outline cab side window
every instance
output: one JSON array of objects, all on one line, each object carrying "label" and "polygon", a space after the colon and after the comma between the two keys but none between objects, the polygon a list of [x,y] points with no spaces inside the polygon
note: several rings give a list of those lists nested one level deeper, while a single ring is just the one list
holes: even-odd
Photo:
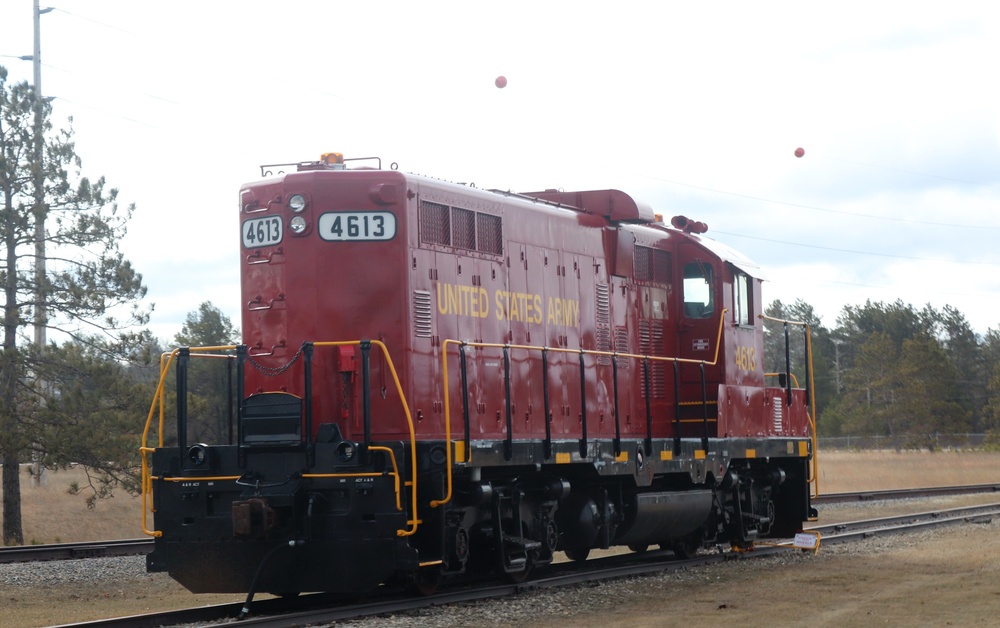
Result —
[{"label": "cab side window", "polygon": [[750,277],[745,273],[734,271],[733,293],[734,315],[734,321],[737,325],[748,326],[752,324],[752,312],[751,289],[752,285]]},{"label": "cab side window", "polygon": [[714,313],[713,280],[712,268],[703,262],[695,261],[685,264],[683,278],[683,299],[685,316],[689,318],[702,319],[711,317]]}]

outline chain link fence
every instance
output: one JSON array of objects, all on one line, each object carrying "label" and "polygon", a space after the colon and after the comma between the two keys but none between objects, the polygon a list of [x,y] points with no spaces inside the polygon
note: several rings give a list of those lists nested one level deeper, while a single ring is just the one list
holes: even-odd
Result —
[{"label": "chain link fence", "polygon": [[[862,436],[818,437],[818,450],[958,450],[981,449],[985,448],[987,444],[987,434],[958,434],[901,435],[896,437],[882,436]],[[995,446],[996,442],[990,443]]]}]

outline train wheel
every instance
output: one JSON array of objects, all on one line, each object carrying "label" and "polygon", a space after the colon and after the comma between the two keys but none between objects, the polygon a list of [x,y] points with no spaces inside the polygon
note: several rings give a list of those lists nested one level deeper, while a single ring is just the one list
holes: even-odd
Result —
[{"label": "train wheel", "polygon": [[586,560],[590,552],[590,548],[572,548],[565,548],[565,554],[570,560],[580,562]]},{"label": "train wheel", "polygon": [[530,566],[520,571],[514,572],[504,572],[504,579],[508,582],[514,584],[519,584],[525,582],[529,577],[531,569]]},{"label": "train wheel", "polygon": [[628,549],[634,552],[639,553],[645,553],[648,549],[648,544],[632,544],[628,545]]}]

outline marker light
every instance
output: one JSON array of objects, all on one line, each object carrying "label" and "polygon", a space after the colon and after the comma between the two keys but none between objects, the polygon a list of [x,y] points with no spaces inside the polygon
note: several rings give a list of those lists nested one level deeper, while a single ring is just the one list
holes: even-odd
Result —
[{"label": "marker light", "polygon": [[288,200],[288,205],[291,210],[296,213],[300,212],[304,210],[306,205],[306,200],[304,196],[300,194],[295,194],[290,196]]}]

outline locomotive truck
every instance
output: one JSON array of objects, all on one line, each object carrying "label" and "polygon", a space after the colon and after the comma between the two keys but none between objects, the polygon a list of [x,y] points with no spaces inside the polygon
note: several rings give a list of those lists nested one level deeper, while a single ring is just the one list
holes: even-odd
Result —
[{"label": "locomotive truck", "polygon": [[[571,560],[584,560],[593,549],[623,546],[642,552],[654,544],[684,557],[717,543],[748,549],[757,539],[791,537],[816,513],[811,504],[815,449],[812,387],[794,380],[787,348],[783,373],[765,373],[760,268],[748,258],[705,235],[706,224],[677,215],[668,226],[645,204],[618,190],[512,192],[483,189],[383,168],[377,158],[354,160],[329,152],[320,161],[262,167],[263,178],[239,190],[242,345],[179,348],[164,356],[161,381],[143,435],[143,530],[156,539],[147,569],[166,572],[193,592],[365,592],[391,581],[432,589],[443,581],[495,575],[518,581],[562,552]],[[212,418],[230,429],[208,433],[189,406],[191,372],[207,361],[229,370],[231,411]],[[797,324],[785,321],[786,346]]]}]

